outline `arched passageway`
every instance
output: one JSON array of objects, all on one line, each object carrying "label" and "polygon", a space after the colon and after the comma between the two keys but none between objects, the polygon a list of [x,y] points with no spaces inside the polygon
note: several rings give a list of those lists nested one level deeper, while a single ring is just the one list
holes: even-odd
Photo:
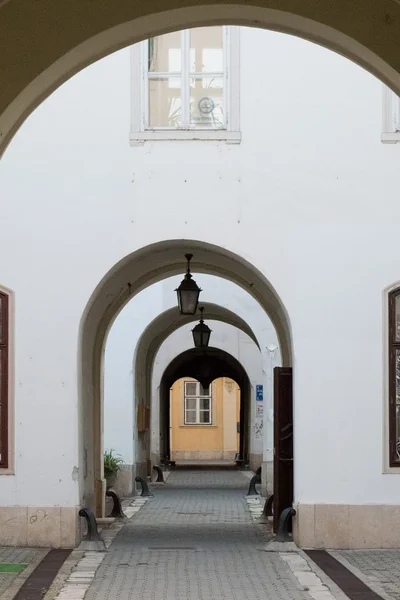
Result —
[{"label": "arched passageway", "polygon": [[33,3],[28,0],[8,0],[0,3],[0,37],[1,41],[0,68],[2,87],[0,98],[0,155],[29,114],[48,96],[65,81],[87,65],[121,48],[151,36],[178,29],[216,24],[236,24],[263,28],[285,32],[313,41],[349,58],[375,75],[400,94],[400,58],[398,50],[400,35],[400,4],[395,0],[338,0],[334,3],[323,0],[306,0],[300,3],[295,0],[259,0],[251,5],[247,2],[211,0],[199,5],[192,0],[172,0],[137,4],[127,0],[121,0],[117,6],[110,0],[95,5],[87,0],[73,0],[67,3]]},{"label": "arched passageway", "polygon": [[160,391],[161,455],[165,458],[170,459],[170,389],[174,382],[185,377],[190,377],[200,382],[203,388],[208,388],[213,380],[223,377],[227,377],[233,380],[239,385],[241,392],[240,415],[240,436],[239,451],[240,459],[245,462],[249,461],[250,423],[251,389],[249,378],[245,370],[238,360],[228,353],[218,348],[209,347],[204,349],[193,348],[178,355],[169,365],[165,371],[161,380]]},{"label": "arched passageway", "polygon": [[[198,320],[198,315],[181,315],[177,307],[172,307],[159,315],[146,327],[137,344],[134,358],[135,388],[135,396],[136,400],[150,407],[152,394],[151,381],[154,363],[157,353],[164,341],[174,332],[181,327]],[[207,321],[220,321],[231,325],[246,333],[260,350],[259,344],[253,331],[249,326],[240,316],[223,306],[208,302],[202,302]],[[154,460],[159,461],[159,452]]]},{"label": "arched passageway", "polygon": [[192,262],[193,272],[214,274],[230,280],[249,292],[260,304],[273,322],[279,339],[283,365],[292,366],[292,348],[290,324],[286,311],[278,295],[266,277],[254,266],[241,257],[225,249],[203,242],[191,240],[170,240],[148,246],[137,251],[126,257],[111,269],[98,286],[89,301],[81,322],[80,339],[79,371],[80,375],[79,388],[81,412],[81,444],[80,453],[82,464],[80,479],[81,499],[82,504],[96,509],[97,514],[104,513],[104,496],[105,486],[102,457],[103,441],[103,392],[102,377],[104,344],[109,329],[116,316],[126,303],[136,294],[153,283],[174,275],[182,273],[184,268],[183,255],[190,250],[195,256]]}]

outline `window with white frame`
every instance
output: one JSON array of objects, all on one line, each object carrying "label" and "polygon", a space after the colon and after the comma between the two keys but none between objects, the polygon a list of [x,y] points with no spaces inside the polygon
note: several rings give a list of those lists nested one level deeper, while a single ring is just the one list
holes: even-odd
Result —
[{"label": "window with white frame", "polygon": [[204,388],[199,382],[193,381],[184,381],[184,421],[185,425],[212,425],[212,405],[211,386]]},{"label": "window with white frame", "polygon": [[239,120],[239,29],[235,27],[214,26],[180,31],[154,37],[132,47],[132,121],[131,142],[136,143],[148,140],[195,139],[240,141]]},{"label": "window with white frame", "polygon": [[383,143],[395,143],[400,142],[400,99],[391,89],[384,85],[383,88],[383,123],[381,139]]}]

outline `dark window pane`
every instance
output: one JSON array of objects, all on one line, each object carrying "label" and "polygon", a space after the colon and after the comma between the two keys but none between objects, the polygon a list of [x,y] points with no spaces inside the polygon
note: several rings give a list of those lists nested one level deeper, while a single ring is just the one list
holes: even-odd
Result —
[{"label": "dark window pane", "polygon": [[195,382],[185,382],[185,395],[188,396],[195,396],[197,392],[197,383]]},{"label": "dark window pane", "polygon": [[209,410],[210,408],[210,399],[208,398],[201,398],[199,399],[200,405],[200,410]]},{"label": "dark window pane", "polygon": [[185,419],[185,423],[190,424],[195,424],[196,422],[196,411],[194,410],[186,410]]},{"label": "dark window pane", "polygon": [[398,342],[400,341],[400,294],[398,294],[395,298],[395,331],[394,333],[395,337],[395,341]]},{"label": "dark window pane", "polygon": [[396,376],[396,404],[400,404],[400,349],[396,349],[395,353],[396,369],[395,378]]},{"label": "dark window pane", "polygon": [[210,411],[208,410],[204,410],[206,411],[200,411],[200,423],[203,424],[209,424],[210,422]]},{"label": "dark window pane", "polygon": [[195,410],[196,408],[196,398],[186,398],[186,410]]},{"label": "dark window pane", "polygon": [[5,401],[6,395],[7,390],[3,390],[4,378],[3,370],[4,360],[4,354],[6,349],[0,347],[0,463],[2,462],[3,450],[3,431],[2,422],[4,413],[4,409],[3,402]]}]

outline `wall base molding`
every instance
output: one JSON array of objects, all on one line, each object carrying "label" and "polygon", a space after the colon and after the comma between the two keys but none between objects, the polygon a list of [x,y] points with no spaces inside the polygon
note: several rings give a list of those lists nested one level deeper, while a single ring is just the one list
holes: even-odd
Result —
[{"label": "wall base molding", "polygon": [[263,496],[267,497],[273,493],[273,461],[262,461],[262,475],[261,492]]},{"label": "wall base molding", "polygon": [[[400,505],[387,505],[307,504],[295,503],[296,515],[293,522],[293,537],[297,545],[304,548],[327,549],[387,548],[400,548]],[[76,547],[81,539],[81,519],[78,515],[79,507],[0,507],[0,546],[70,548]]]},{"label": "wall base molding", "polygon": [[0,507],[0,546],[68,548],[75,548],[81,540],[81,519],[78,514],[80,507]]},{"label": "wall base molding", "polygon": [[113,485],[113,488],[120,497],[123,498],[133,495],[135,486],[134,482],[136,474],[136,464],[123,464],[120,470],[117,475],[115,485]]},{"label": "wall base molding", "polygon": [[181,451],[177,450],[171,452],[171,460],[181,461],[186,460],[204,460],[208,461],[215,460],[219,460],[234,461],[236,454],[236,450],[228,450],[224,451],[220,450],[216,451],[205,451],[201,450],[185,451]]},{"label": "wall base molding", "polygon": [[400,548],[400,505],[365,504],[361,505],[335,504],[305,504],[297,503],[293,505],[297,514],[293,521],[293,537],[297,545],[304,548],[327,549]]}]

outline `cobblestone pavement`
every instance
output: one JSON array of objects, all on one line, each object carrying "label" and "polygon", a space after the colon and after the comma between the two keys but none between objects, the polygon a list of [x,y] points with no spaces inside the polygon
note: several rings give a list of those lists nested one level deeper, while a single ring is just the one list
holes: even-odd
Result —
[{"label": "cobblestone pavement", "polygon": [[264,547],[270,536],[267,526],[253,523],[244,497],[248,487],[248,480],[238,471],[176,471],[170,474],[167,485],[153,489],[155,496],[131,519],[114,540],[86,595],[85,600],[202,600],[310,600],[310,596],[299,583],[284,560],[277,553],[265,552]]},{"label": "cobblestone pavement", "polygon": [[331,551],[332,555],[339,560],[374,591],[384,597],[396,600],[400,600],[400,549],[386,550],[349,550]]},{"label": "cobblestone pavement", "polygon": [[19,564],[25,564],[28,566],[20,573],[4,573],[0,572],[0,598],[5,598],[6,596],[12,598],[19,587],[30,573],[34,567],[43,557],[47,551],[47,550],[32,548],[0,547],[0,563]]}]

